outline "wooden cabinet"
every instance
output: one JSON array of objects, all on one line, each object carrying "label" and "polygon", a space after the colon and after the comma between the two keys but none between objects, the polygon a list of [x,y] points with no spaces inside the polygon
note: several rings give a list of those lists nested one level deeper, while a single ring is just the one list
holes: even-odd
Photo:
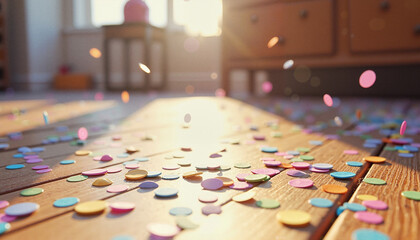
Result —
[{"label": "wooden cabinet", "polygon": [[332,0],[320,0],[316,1],[291,3],[285,2],[277,2],[260,5],[252,7],[239,9],[226,16],[225,23],[223,31],[231,47],[227,49],[230,58],[256,58],[285,56],[304,55],[331,54],[333,51],[333,35]]},{"label": "wooden cabinet", "polygon": [[350,16],[349,20],[351,37],[351,50],[354,52],[393,51],[398,50],[411,50],[420,49],[420,0],[415,0],[350,0],[349,7]]},{"label": "wooden cabinet", "polygon": [[246,69],[250,71],[250,90],[253,91],[254,81],[252,74],[256,70],[281,70],[285,61],[293,59],[295,63],[294,67],[303,66],[310,68],[374,66],[420,64],[420,0],[223,0],[222,57],[222,86],[228,93],[230,89],[229,73],[233,69]]}]

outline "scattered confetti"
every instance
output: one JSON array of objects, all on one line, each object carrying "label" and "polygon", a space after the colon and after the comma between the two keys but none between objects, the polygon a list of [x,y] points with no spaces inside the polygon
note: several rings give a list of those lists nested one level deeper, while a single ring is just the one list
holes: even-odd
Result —
[{"label": "scattered confetti", "polygon": [[366,200],[378,200],[378,199],[377,197],[372,195],[360,194],[361,195],[357,195],[356,198],[363,201]]},{"label": "scattered confetti", "polygon": [[151,72],[149,68],[149,67],[142,63],[139,63],[139,66],[142,71],[148,74],[152,73]]},{"label": "scattered confetti", "polygon": [[377,156],[367,156],[369,157],[364,157],[363,160],[371,163],[384,163],[386,160],[386,158]]},{"label": "scattered confetti", "polygon": [[350,172],[334,172],[329,174],[331,175],[331,176],[335,178],[342,179],[346,179],[354,177],[357,174]]},{"label": "scattered confetti", "polygon": [[289,68],[293,67],[294,63],[294,61],[290,59],[291,60],[286,60],[288,61],[284,62],[283,67],[283,69],[287,70],[285,69],[291,69]]},{"label": "scattered confetti", "polygon": [[355,212],[362,211],[366,211],[366,207],[360,204],[356,203],[349,203],[347,202],[342,205],[345,207],[345,208]]},{"label": "scattered confetti", "polygon": [[409,199],[420,201],[420,192],[416,191],[405,191],[401,193],[401,195]]},{"label": "scattered confetti", "polygon": [[216,190],[221,188],[222,186],[223,188],[223,181],[219,179],[215,178],[209,178],[211,179],[207,179],[202,182],[201,181],[201,185],[204,189],[211,190]]},{"label": "scattered confetti", "polygon": [[328,94],[324,94],[323,99],[324,102],[326,106],[331,107],[333,106],[333,101],[332,97]]},{"label": "scattered confetti", "polygon": [[374,185],[385,185],[386,183],[387,182],[381,179],[375,178],[365,178],[364,177],[363,182],[368,183]]},{"label": "scattered confetti", "polygon": [[390,238],[386,235],[378,231],[371,229],[358,229],[352,233],[352,239],[355,240],[390,240]]},{"label": "scattered confetti", "polygon": [[310,222],[311,218],[310,214],[300,210],[286,210],[284,211],[279,211],[276,216],[278,222],[283,224],[287,226],[296,227],[303,227],[307,226]]},{"label": "scattered confetti", "polygon": [[363,205],[369,208],[377,210],[384,210],[388,209],[388,205],[384,202],[379,200],[366,200],[362,202]]},{"label": "scattered confetti", "polygon": [[258,201],[257,200],[256,204],[258,207],[272,209],[280,207],[280,203],[277,200],[273,199],[262,199]]},{"label": "scattered confetti", "polygon": [[404,134],[406,130],[407,125],[406,121],[403,121],[400,127],[400,134],[401,136],[404,135]]},{"label": "scattered confetti", "polygon": [[192,214],[192,209],[187,207],[174,207],[176,208],[171,208],[169,211],[170,214],[174,216],[187,216],[191,214]]},{"label": "scattered confetti", "polygon": [[124,103],[128,103],[130,99],[129,93],[127,91],[123,91],[121,94],[121,98]]},{"label": "scattered confetti", "polygon": [[331,184],[325,184],[327,185],[322,185],[321,188],[324,192],[336,194],[345,194],[348,190],[347,188],[339,185]]},{"label": "scattered confetti", "polygon": [[267,44],[267,47],[270,48],[274,47],[277,43],[278,43],[279,39],[276,35],[275,37],[272,37]]},{"label": "scattered confetti", "polygon": [[107,188],[107,192],[112,193],[119,193],[127,191],[130,188],[126,185],[112,185]]},{"label": "scattered confetti", "polygon": [[116,202],[109,204],[110,209],[111,207],[111,213],[116,214],[121,214],[126,213],[131,211],[135,208],[135,204],[130,202]]},{"label": "scattered confetti", "polygon": [[202,213],[205,215],[215,214],[219,214],[223,211],[222,210],[220,206],[216,206],[211,204],[208,204],[202,208]]},{"label": "scattered confetti", "polygon": [[95,48],[91,48],[89,51],[90,56],[96,59],[100,58],[102,55],[101,51],[99,49]]},{"label": "scattered confetti", "polygon": [[362,88],[370,88],[375,83],[376,79],[376,75],[374,71],[370,70],[365,70],[361,75],[359,79],[359,83]]},{"label": "scattered confetti", "polygon": [[173,197],[177,195],[178,194],[178,190],[174,188],[159,188],[154,191],[154,192],[157,197],[167,198],[168,197]]},{"label": "scattered confetti", "polygon": [[270,93],[272,91],[273,87],[272,83],[269,81],[264,81],[262,84],[262,91],[265,93]]},{"label": "scattered confetti", "polygon": [[78,135],[79,139],[83,141],[87,139],[88,137],[88,132],[86,128],[82,127],[83,128],[79,128],[78,133]]},{"label": "scattered confetti", "polygon": [[333,206],[333,202],[331,200],[323,198],[313,198],[308,201],[312,206],[323,208],[329,208]]},{"label": "scattered confetti", "polygon": [[94,215],[102,213],[106,208],[108,205],[105,201],[99,200],[95,201],[90,201],[82,203],[77,204],[75,208],[75,210],[78,214],[83,215]]},{"label": "scattered confetti", "polygon": [[38,195],[44,192],[44,189],[40,188],[27,188],[29,189],[22,190],[20,193],[21,196],[25,196],[25,197],[29,196],[33,196]]},{"label": "scattered confetti", "polygon": [[147,226],[147,228],[150,234],[160,237],[165,238],[169,238],[173,237],[179,233],[180,229],[176,226],[170,225],[171,224],[155,223],[149,223]]},{"label": "scattered confetti", "polygon": [[363,211],[359,211],[354,214],[354,216],[355,218],[363,222],[373,224],[379,224],[383,223],[383,218],[382,216],[375,213]]},{"label": "scattered confetti", "polygon": [[36,203],[28,202],[23,202],[25,203],[20,203],[12,205],[5,209],[5,213],[10,216],[15,216],[17,217],[26,216],[38,210],[40,206]]},{"label": "scattered confetti", "polygon": [[79,198],[73,197],[65,197],[67,198],[62,198],[55,201],[54,201],[53,205],[56,207],[60,207],[60,208],[72,206],[78,203],[79,202]]},{"label": "scattered confetti", "polygon": [[111,185],[113,183],[110,179],[104,178],[99,178],[95,180],[92,184],[92,186],[100,187],[107,186]]},{"label": "scattered confetti", "polygon": [[308,188],[313,186],[314,182],[312,180],[308,179],[294,179],[289,181],[289,185],[290,185],[297,188]]}]

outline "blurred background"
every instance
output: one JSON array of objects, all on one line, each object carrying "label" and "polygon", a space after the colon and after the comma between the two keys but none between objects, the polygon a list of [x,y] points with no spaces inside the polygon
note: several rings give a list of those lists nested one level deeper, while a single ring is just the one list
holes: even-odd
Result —
[{"label": "blurred background", "polygon": [[[328,92],[338,96],[386,96],[395,97],[420,96],[420,0],[202,0],[1,0],[0,21],[0,86],[2,90],[27,91],[69,90],[84,91],[161,91],[191,94],[220,92],[232,95],[251,94],[262,96],[267,94],[296,98],[309,95],[317,96]],[[373,87],[366,89],[359,87],[359,77],[367,69],[375,72],[377,81]]]}]

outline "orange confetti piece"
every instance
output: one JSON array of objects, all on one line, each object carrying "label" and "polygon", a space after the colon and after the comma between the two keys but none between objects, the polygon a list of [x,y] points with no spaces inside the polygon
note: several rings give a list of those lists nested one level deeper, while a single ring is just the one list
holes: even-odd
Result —
[{"label": "orange confetti piece", "polygon": [[124,103],[128,103],[130,98],[129,93],[127,91],[123,91],[121,94],[121,98]]}]

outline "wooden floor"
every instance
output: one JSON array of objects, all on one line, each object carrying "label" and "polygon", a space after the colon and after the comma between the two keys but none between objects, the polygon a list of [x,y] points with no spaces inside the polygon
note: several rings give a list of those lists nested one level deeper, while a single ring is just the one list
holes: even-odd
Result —
[{"label": "wooden floor", "polygon": [[[149,223],[164,223],[175,225],[175,217],[168,213],[172,207],[190,207],[193,212],[188,218],[200,226],[192,230],[182,230],[174,239],[352,239],[352,233],[359,228],[375,229],[387,235],[392,239],[419,239],[420,201],[410,200],[400,194],[404,191],[419,191],[420,175],[420,161],[418,152],[412,158],[400,157],[397,151],[390,151],[388,147],[392,145],[383,141],[398,133],[401,120],[407,120],[408,127],[404,138],[412,138],[414,143],[420,143],[420,104],[407,100],[367,100],[341,99],[341,105],[333,108],[326,107],[320,99],[304,99],[299,102],[280,99],[248,99],[248,104],[230,98],[194,97],[188,98],[158,99],[138,110],[134,101],[127,104],[117,101],[90,101],[55,104],[47,101],[1,102],[0,115],[0,132],[3,137],[2,143],[10,144],[8,148],[0,151],[0,200],[7,200],[11,205],[23,202],[37,202],[41,208],[31,215],[11,222],[11,229],[2,235],[1,239],[112,239],[126,234],[134,239],[153,239],[146,228]],[[262,146],[276,146],[279,152],[308,148],[309,152],[304,154],[315,158],[311,163],[329,163],[334,166],[333,171],[355,172],[356,176],[348,180],[338,180],[325,173],[315,173],[305,170],[315,185],[310,188],[294,188],[287,183],[295,177],[288,176],[284,168],[278,168],[281,172],[268,181],[253,185],[252,189],[245,190],[221,189],[211,192],[218,196],[218,200],[213,204],[222,206],[222,214],[205,216],[200,210],[206,205],[198,200],[199,193],[206,192],[199,184],[205,179],[222,176],[236,180],[236,175],[265,167],[260,158],[272,157],[284,163],[291,162],[283,157],[261,151]],[[54,201],[64,197],[78,197],[81,203],[93,200],[104,200],[109,203],[122,201],[135,203],[136,207],[133,211],[125,214],[112,214],[109,209],[98,215],[90,216],[81,216],[74,211],[73,207],[59,208],[53,206]],[[356,196],[360,194],[371,194],[390,205],[388,210],[367,210],[383,216],[385,223],[377,225],[364,223],[354,218],[354,212],[346,209],[338,218],[335,210],[345,202],[362,203]],[[108,193],[105,188],[91,186],[96,177],[90,177],[85,181],[73,183],[66,181],[67,177],[80,175],[83,171],[122,165],[123,171],[105,175],[116,185],[124,184],[130,188],[124,193]],[[139,168],[149,171],[161,171],[162,175],[177,174],[181,177],[175,180],[165,180],[161,178],[147,178],[137,181],[125,181],[125,173],[130,169],[125,169],[123,163],[140,157],[149,157],[149,161],[139,163]],[[13,157],[22,146],[46,148],[39,155],[43,160],[42,165],[47,165],[54,170],[44,174],[38,174],[30,168],[36,164],[27,164],[24,159]],[[289,209],[303,210],[312,216],[309,226],[297,228],[283,225],[276,220],[277,212]],[[153,181],[159,184],[159,188],[172,187],[179,189],[178,196],[166,199],[154,197],[154,192],[141,189],[137,186],[143,181]],[[81,126],[89,130],[89,138],[83,146],[67,141],[43,144],[44,140],[75,134]],[[196,165],[215,165],[229,166],[230,170],[216,171],[203,170],[202,178],[190,179],[182,178],[183,173],[194,170]],[[347,187],[348,192],[344,195],[325,193],[320,187],[326,184],[335,184]],[[332,208],[317,208],[308,203],[309,198],[328,198],[335,203]],[[256,201],[266,198],[277,199],[281,207],[274,209],[257,208]],[[253,200],[240,203],[231,200],[234,196],[250,190],[257,192]],[[30,187],[44,188],[43,194],[23,198],[19,192]],[[373,164],[362,161],[363,157],[372,155],[385,157],[387,161],[382,164]],[[370,185],[361,180],[372,177],[386,180],[386,185]],[[130,145],[141,150],[126,157],[117,157]],[[175,170],[163,170],[164,165],[177,165],[180,161],[192,163]],[[381,139],[380,144],[370,148],[364,147],[365,139]],[[115,158],[108,162],[95,161],[92,156],[111,155]],[[25,164],[25,168],[7,171],[6,166],[11,164]],[[6,135],[12,132],[22,132],[22,138],[12,140]],[[362,167],[349,167],[346,161],[356,161],[364,163]],[[93,153],[88,156],[75,156],[77,150],[87,150]],[[42,116],[43,111],[49,111],[49,124],[45,126]],[[339,115],[343,121],[343,126],[337,126],[332,119]],[[74,159],[76,164],[60,165],[60,160]],[[189,125],[185,126],[184,117],[188,113],[193,117]],[[245,169],[233,167],[241,163],[248,163],[252,168]],[[253,135],[265,135],[266,141],[254,141]],[[352,155],[344,154],[344,150],[357,150],[360,154]],[[358,121],[355,114],[358,108],[362,114],[362,119]],[[221,158],[209,158],[212,153],[220,153]],[[58,126],[68,126],[67,130],[60,132]],[[191,147],[192,151],[181,151],[181,147]],[[27,109],[23,112],[15,113],[23,106]],[[312,141],[321,141],[322,145],[314,145]],[[0,216],[5,210],[0,209]]]}]

